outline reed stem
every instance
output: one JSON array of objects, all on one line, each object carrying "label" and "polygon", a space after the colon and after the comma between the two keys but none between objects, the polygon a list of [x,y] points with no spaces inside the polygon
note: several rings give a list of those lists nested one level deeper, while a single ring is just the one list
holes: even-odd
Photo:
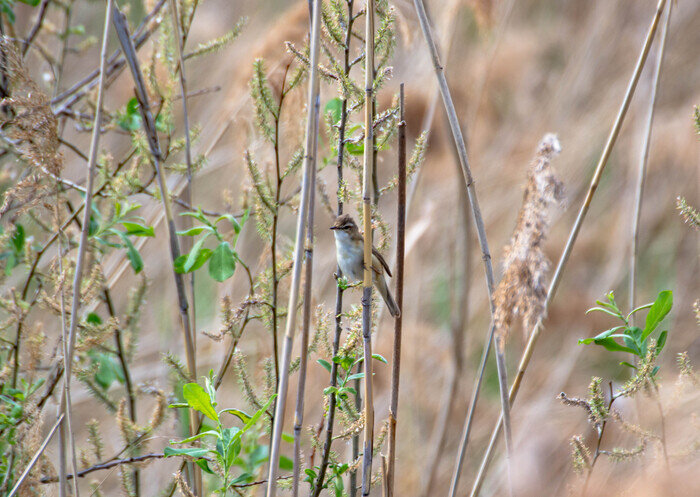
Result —
[{"label": "reed stem", "polygon": [[293,341],[296,323],[304,250],[304,231],[314,187],[312,180],[314,174],[319,118],[318,120],[320,102],[319,95],[320,90],[318,65],[319,59],[320,35],[321,0],[314,0],[310,46],[310,71],[307,104],[308,113],[307,118],[301,198],[297,221],[291,284],[285,333],[280,368],[269,462],[267,497],[276,496],[280,445],[283,429]]},{"label": "reed stem", "polygon": [[364,120],[365,134],[364,138],[363,193],[364,266],[363,277],[362,320],[364,367],[364,427],[363,450],[362,479],[362,493],[363,497],[369,496],[371,489],[371,473],[373,458],[374,415],[373,396],[372,349],[371,337],[372,272],[372,237],[371,189],[374,166],[373,136],[374,138],[373,121],[374,27],[374,0],[366,0],[365,45],[365,83]]},{"label": "reed stem", "polygon": [[[396,268],[396,302],[399,309],[403,309],[404,277],[405,237],[406,213],[406,132],[404,83],[401,83],[399,96],[400,116],[398,127],[398,186]],[[394,335],[394,343],[392,359],[391,400],[389,417],[388,450],[388,457],[386,473],[386,497],[393,497],[394,491],[396,448],[396,433],[398,418],[398,409],[402,331],[403,313],[395,318]]]}]

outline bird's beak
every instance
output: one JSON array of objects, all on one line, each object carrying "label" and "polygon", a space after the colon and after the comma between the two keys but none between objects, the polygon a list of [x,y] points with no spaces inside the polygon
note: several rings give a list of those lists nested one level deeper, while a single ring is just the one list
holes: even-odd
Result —
[{"label": "bird's beak", "polygon": [[335,226],[332,226],[328,229],[335,230],[339,228]]}]

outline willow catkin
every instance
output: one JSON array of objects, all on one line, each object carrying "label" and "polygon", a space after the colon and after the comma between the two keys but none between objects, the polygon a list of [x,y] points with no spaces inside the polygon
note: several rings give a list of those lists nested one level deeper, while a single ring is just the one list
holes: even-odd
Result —
[{"label": "willow catkin", "polygon": [[16,45],[7,37],[1,37],[0,42],[0,64],[5,73],[9,75],[12,88],[12,96],[0,100],[0,117],[3,121],[3,130],[13,144],[28,167],[28,174],[5,193],[4,201],[0,210],[0,218],[13,210],[12,221],[31,208],[39,206],[51,207],[52,202],[42,202],[46,198],[54,193],[55,182],[43,182],[47,175],[59,176],[63,168],[64,160],[59,148],[58,121],[50,106],[50,99],[29,76],[23,64],[22,57]]},{"label": "willow catkin", "polygon": [[520,317],[524,329],[532,329],[544,310],[544,303],[547,293],[546,276],[550,263],[544,253],[543,246],[549,228],[548,217],[551,205],[560,203],[563,199],[563,184],[556,176],[550,161],[562,150],[556,135],[547,133],[539,144],[536,155],[528,170],[526,187],[516,226],[509,244],[505,249],[504,260],[504,274],[494,293],[494,323],[499,343],[504,343],[506,339],[514,318]]}]

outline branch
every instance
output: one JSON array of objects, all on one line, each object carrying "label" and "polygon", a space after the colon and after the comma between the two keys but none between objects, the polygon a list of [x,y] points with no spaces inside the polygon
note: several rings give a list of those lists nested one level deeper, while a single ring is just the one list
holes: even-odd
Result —
[{"label": "branch", "polygon": [[[152,453],[139,456],[136,456],[123,459],[117,459],[105,462],[99,463],[77,472],[77,477],[81,478],[93,472],[112,468],[119,465],[136,463],[152,459],[157,459],[166,457],[163,453]],[[44,484],[54,483],[58,481],[58,477],[44,477],[39,481]],[[65,477],[72,480],[76,475],[70,474]]]}]

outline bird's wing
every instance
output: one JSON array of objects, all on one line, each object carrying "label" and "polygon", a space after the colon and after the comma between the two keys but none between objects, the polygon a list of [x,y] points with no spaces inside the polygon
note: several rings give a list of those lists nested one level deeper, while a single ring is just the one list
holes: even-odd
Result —
[{"label": "bird's wing", "polygon": [[372,250],[373,258],[373,264],[372,264],[374,272],[380,273],[382,266],[390,278],[392,275],[390,269],[387,263],[381,254],[373,246]]}]

